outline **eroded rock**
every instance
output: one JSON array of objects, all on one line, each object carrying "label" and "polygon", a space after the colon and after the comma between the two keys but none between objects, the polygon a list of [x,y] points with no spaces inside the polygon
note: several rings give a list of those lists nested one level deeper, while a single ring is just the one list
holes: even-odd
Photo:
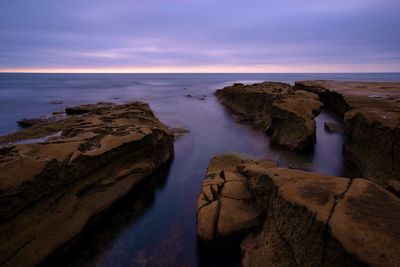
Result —
[{"label": "eroded rock", "polygon": [[316,94],[303,91],[293,91],[290,84],[274,82],[265,82],[250,85],[236,84],[214,92],[221,102],[235,113],[242,120],[248,121],[271,134],[273,143],[285,146],[292,150],[302,150],[309,149],[316,143],[316,128],[314,119],[323,105]]},{"label": "eroded rock", "polygon": [[358,169],[358,174],[363,177],[371,180],[387,187],[396,184],[400,181],[400,140],[400,82],[349,82],[327,81],[304,81],[296,82],[295,88],[302,90],[306,90],[318,94],[323,101],[343,116],[344,122],[345,141],[344,150],[347,162]]},{"label": "eroded rock", "polygon": [[[226,237],[245,232],[255,226],[259,225],[259,214],[254,205],[254,198],[248,187],[248,183],[244,177],[237,171],[237,167],[241,164],[252,161],[243,159],[233,154],[226,154],[220,156],[214,157],[210,162],[205,180],[202,187],[201,193],[198,199],[197,208],[198,236],[204,240],[211,240]],[[276,166],[272,161],[271,165]],[[264,160],[262,164],[266,164]]]},{"label": "eroded rock", "polygon": [[[90,218],[102,211],[130,191],[132,187],[170,159],[173,153],[173,135],[154,115],[147,104],[136,102],[124,105],[93,105],[82,115],[69,117],[44,127],[38,125],[0,138],[0,176],[0,265],[5,266],[33,266],[37,264],[65,242],[76,236],[84,227]],[[35,143],[23,144],[25,138],[38,138]],[[6,145],[12,140],[13,145]]]},{"label": "eroded rock", "polygon": [[[230,170],[223,172],[225,178],[228,172],[230,177],[239,177],[248,190],[237,189],[234,194],[237,199],[253,197],[249,204],[257,214],[258,223],[249,228],[244,223],[223,236],[217,236],[211,231],[206,239],[228,237],[238,232],[249,232],[241,245],[243,252],[242,266],[386,266],[399,266],[400,256],[398,252],[400,248],[400,199],[380,186],[363,179],[350,179],[277,167],[273,163],[263,164],[246,159],[242,161],[237,157],[220,155],[214,158],[210,163],[209,172],[216,173],[218,169],[215,158]],[[230,218],[237,220],[243,216],[241,208],[227,209],[227,213],[222,213],[224,198],[220,196],[203,207],[215,207],[212,216],[214,230],[222,217],[232,225],[237,225],[230,222]],[[198,216],[198,225],[207,225],[210,219],[206,216]],[[218,216],[218,205],[222,205]],[[216,179],[222,178],[220,174]],[[224,183],[220,181],[216,184]]]}]

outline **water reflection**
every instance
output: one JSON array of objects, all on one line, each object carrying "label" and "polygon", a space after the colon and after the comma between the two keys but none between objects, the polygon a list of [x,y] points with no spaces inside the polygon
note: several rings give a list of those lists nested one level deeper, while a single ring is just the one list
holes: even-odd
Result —
[{"label": "water reflection", "polygon": [[[89,225],[83,234],[65,246],[41,264],[41,267],[62,266],[95,266],[98,264],[110,266],[133,266],[141,266],[140,262],[142,261],[140,253],[135,256],[128,254],[126,249],[138,243],[137,237],[134,233],[130,234],[127,230],[134,225],[139,224],[145,219],[147,213],[155,201],[157,192],[161,190],[165,187],[170,170],[171,162],[168,162],[158,170],[135,187],[130,193],[89,223]],[[113,254],[105,253],[113,250]],[[102,256],[107,255],[107,257]]]}]

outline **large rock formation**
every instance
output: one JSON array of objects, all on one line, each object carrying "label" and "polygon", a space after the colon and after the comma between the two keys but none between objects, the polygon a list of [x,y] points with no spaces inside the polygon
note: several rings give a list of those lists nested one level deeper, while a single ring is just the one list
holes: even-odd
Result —
[{"label": "large rock formation", "polygon": [[[198,231],[201,238],[207,240],[220,239],[233,234],[248,233],[241,246],[244,253],[242,263],[246,266],[400,266],[400,260],[400,200],[394,195],[380,186],[363,179],[348,179],[276,167],[270,162],[254,162],[230,155],[222,155],[214,158],[210,163],[204,186],[213,179],[220,179],[223,172],[225,183],[229,183],[226,177],[240,177],[240,181],[246,186],[246,190],[234,190],[229,197],[236,200],[250,200],[245,210],[239,205],[232,205],[229,209],[217,203],[217,200],[204,202],[204,187],[199,197],[198,214]],[[221,236],[219,223],[228,221],[233,230]],[[207,206],[210,212],[217,205],[221,206],[216,211],[207,213],[202,212]],[[225,199],[221,195],[219,203]],[[244,216],[250,212],[253,216]],[[208,232],[203,229],[214,229]]]},{"label": "large rock formation", "polygon": [[314,118],[319,112],[322,105],[315,94],[303,91],[293,91],[289,84],[274,82],[265,82],[250,85],[236,84],[216,91],[215,94],[221,102],[239,116],[240,120],[246,120],[272,134],[272,142],[286,147],[292,150],[303,150],[311,148],[316,143],[316,128]]},{"label": "large rock formation", "polygon": [[400,82],[348,82],[326,81],[304,81],[296,82],[295,88],[299,90],[306,90],[318,94],[323,101],[334,109],[343,116],[345,131],[345,139],[344,150],[347,161],[355,166],[362,177],[367,178],[373,181],[392,188],[400,192],[400,86]]},{"label": "large rock formation", "polygon": [[56,249],[77,235],[84,227],[90,218],[99,213],[130,191],[133,186],[150,174],[162,164],[167,162],[173,154],[173,144],[174,138],[166,126],[155,117],[148,105],[140,102],[136,102],[124,105],[106,105],[92,106],[84,112],[80,109],[79,115],[71,116],[60,121],[31,127],[16,133],[0,138],[0,213],[0,266],[34,266]]}]

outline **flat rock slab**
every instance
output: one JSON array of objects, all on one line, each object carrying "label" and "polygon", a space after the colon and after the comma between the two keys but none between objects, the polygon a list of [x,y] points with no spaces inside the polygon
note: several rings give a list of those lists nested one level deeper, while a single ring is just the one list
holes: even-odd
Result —
[{"label": "flat rock slab", "polygon": [[37,125],[0,138],[0,215],[0,265],[5,266],[34,266],[67,241],[72,239],[82,230],[89,219],[108,207],[131,190],[134,185],[150,174],[158,167],[169,160],[173,153],[173,135],[154,115],[147,104],[138,102],[121,105],[92,105],[81,115],[68,116],[62,120],[42,125]]},{"label": "flat rock slab", "polygon": [[395,191],[400,192],[400,163],[400,124],[400,82],[350,82],[328,81],[301,81],[296,83],[295,89],[300,90],[306,90],[318,94],[323,101],[343,116],[344,124],[345,139],[344,150],[347,161],[358,169],[356,174],[390,188]]},{"label": "flat rock slab", "polygon": [[316,129],[314,118],[319,112],[322,106],[316,94],[304,91],[294,91],[290,84],[274,82],[264,82],[250,85],[236,84],[216,91],[215,94],[221,102],[236,114],[242,120],[248,121],[254,125],[266,131],[272,135],[272,142],[276,144],[284,146],[292,150],[304,150],[309,149],[316,143],[316,137],[315,133]]},{"label": "flat rock slab", "polygon": [[[208,230],[207,236],[199,229],[199,235],[202,239],[209,240],[228,238],[237,233],[248,233],[241,245],[243,252],[242,266],[400,266],[400,199],[380,186],[364,179],[352,179],[277,167],[270,163],[265,164],[229,155],[221,155],[213,158],[208,169],[211,174],[218,173],[218,165],[228,166],[229,171],[224,171],[218,176],[214,176],[215,184],[226,186],[222,180],[228,176],[235,181],[238,176],[248,190],[235,189],[235,199],[248,200],[245,213],[238,202],[228,208],[224,207],[224,202],[233,200],[224,198],[217,194],[212,194],[213,200],[202,204],[209,214],[198,213],[198,226]],[[255,211],[258,221],[251,225],[248,213]],[[223,221],[230,231],[223,231],[225,228],[219,226]],[[204,192],[199,196],[199,205],[204,199]],[[204,184],[211,182],[206,179]]]}]

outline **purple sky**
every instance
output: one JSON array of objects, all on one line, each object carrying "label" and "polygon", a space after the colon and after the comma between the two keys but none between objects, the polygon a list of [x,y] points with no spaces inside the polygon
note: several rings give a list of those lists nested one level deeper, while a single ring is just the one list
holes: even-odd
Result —
[{"label": "purple sky", "polygon": [[400,0],[284,0],[278,1],[256,0],[105,0],[0,0],[0,71],[73,71],[140,72],[278,72],[329,72],[400,71]]}]

